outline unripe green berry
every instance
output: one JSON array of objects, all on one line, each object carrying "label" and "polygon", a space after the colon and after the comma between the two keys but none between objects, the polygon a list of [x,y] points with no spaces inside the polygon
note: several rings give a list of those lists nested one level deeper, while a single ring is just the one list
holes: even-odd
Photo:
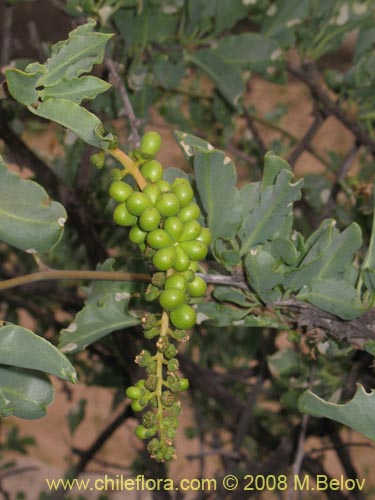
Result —
[{"label": "unripe green berry", "polygon": [[189,221],[184,223],[184,225],[183,230],[179,239],[179,242],[184,242],[197,239],[201,232],[202,228],[201,224],[196,220],[191,220]]},{"label": "unripe green berry", "polygon": [[156,268],[162,271],[166,271],[171,268],[172,268],[175,262],[176,258],[176,251],[175,247],[171,246],[170,247],[166,247],[159,250],[154,254],[153,259],[153,263]]},{"label": "unripe green berry", "polygon": [[127,208],[130,213],[136,216],[140,216],[146,208],[153,206],[151,202],[147,195],[142,192],[135,191],[127,198],[126,203]]},{"label": "unripe green berry", "polygon": [[192,260],[198,261],[204,259],[206,256],[208,251],[207,247],[203,242],[197,241],[188,241],[180,244],[181,247]]},{"label": "unripe green berry", "polygon": [[141,168],[141,172],[144,177],[152,182],[156,182],[162,179],[163,173],[163,168],[161,164],[161,163],[154,159],[143,164]]},{"label": "unripe green berry", "polygon": [[187,289],[189,293],[192,297],[200,297],[204,296],[207,289],[207,285],[205,281],[199,276],[195,276],[195,280],[188,284]]},{"label": "unripe green berry", "polygon": [[154,207],[150,207],[145,209],[139,218],[139,226],[145,231],[151,231],[157,228],[160,222],[161,218],[159,211]]},{"label": "unripe green berry", "polygon": [[184,292],[177,288],[169,288],[171,289],[164,290],[159,297],[159,301],[162,308],[168,311],[175,309],[184,303]]},{"label": "unripe green berry", "polygon": [[168,217],[175,216],[179,212],[180,208],[180,204],[178,199],[176,195],[172,193],[163,193],[156,202],[155,207],[160,213],[164,217]]},{"label": "unripe green berry", "polygon": [[174,265],[174,269],[177,271],[181,272],[186,271],[189,267],[191,262],[189,257],[185,251],[181,246],[176,246],[176,259]]},{"label": "unripe green berry", "polygon": [[183,224],[181,220],[177,217],[168,217],[165,221],[163,227],[165,230],[174,241],[179,241],[179,239],[183,230]]},{"label": "unripe green berry", "polygon": [[144,406],[140,404],[138,400],[134,400],[131,404],[131,407],[134,412],[139,412],[143,410],[144,408]]},{"label": "unripe green berry", "polygon": [[161,195],[161,191],[157,185],[155,184],[148,184],[143,190],[142,192],[147,196],[154,205],[160,196]]},{"label": "unripe green berry", "polygon": [[137,400],[141,397],[142,393],[141,389],[139,387],[135,386],[131,386],[127,388],[125,393],[127,397],[133,400]]},{"label": "unripe green berry", "polygon": [[191,203],[194,197],[194,193],[192,188],[188,180],[179,178],[174,181],[172,188],[172,192],[177,195],[180,202],[181,207],[185,207]]},{"label": "unripe green berry", "polygon": [[184,291],[187,289],[187,284],[188,284],[186,279],[182,274],[178,274],[174,273],[175,274],[169,275],[165,281],[164,288],[166,290],[172,288],[176,288],[181,290]]},{"label": "unripe green berry", "polygon": [[200,210],[199,206],[195,203],[190,203],[190,204],[181,209],[178,215],[181,221],[186,222],[192,220],[198,219],[200,215]]},{"label": "unripe green berry", "polygon": [[206,244],[207,248],[210,245],[212,237],[211,232],[208,228],[202,228],[202,229],[199,235],[196,239]]},{"label": "unripe green berry", "polygon": [[184,304],[179,307],[175,309],[170,312],[170,318],[173,325],[177,328],[183,330],[191,328],[195,325],[196,319],[196,314],[194,309],[190,305]]},{"label": "unripe green berry", "polygon": [[133,193],[133,189],[130,185],[125,182],[121,181],[114,181],[110,186],[109,190],[109,194],[112,198],[118,202],[123,202]]},{"label": "unripe green berry", "polygon": [[147,237],[147,241],[148,245],[157,250],[165,247],[170,246],[174,243],[173,242],[168,234],[165,230],[157,228],[149,233]]},{"label": "unripe green berry", "polygon": [[147,132],[142,138],[141,143],[139,149],[142,154],[149,156],[155,156],[159,150],[161,145],[161,135],[154,131]]},{"label": "unripe green berry", "polygon": [[113,218],[116,223],[117,224],[121,226],[131,226],[137,223],[137,219],[134,215],[130,214],[126,207],[125,203],[120,203],[115,209],[113,213]]},{"label": "unripe green berry", "polygon": [[145,241],[147,234],[148,233],[142,230],[141,230],[139,226],[135,225],[130,229],[129,234],[129,239],[134,243],[139,245],[143,243]]},{"label": "unripe green berry", "polygon": [[142,425],[138,425],[135,432],[136,436],[140,439],[147,439],[148,435],[147,431],[149,430]]}]

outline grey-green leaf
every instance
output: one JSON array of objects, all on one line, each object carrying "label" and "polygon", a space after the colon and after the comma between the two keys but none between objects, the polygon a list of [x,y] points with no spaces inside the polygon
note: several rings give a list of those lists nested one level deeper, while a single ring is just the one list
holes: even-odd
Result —
[{"label": "grey-green leaf", "polygon": [[42,187],[33,181],[21,179],[17,174],[8,170],[0,157],[0,239],[13,246],[31,253],[43,253],[55,246],[61,238],[67,215],[63,206],[57,202],[51,201],[46,192]]},{"label": "grey-green leaf", "polygon": [[298,299],[306,301],[320,309],[328,312],[345,320],[351,320],[359,316],[364,312],[364,308],[359,299],[356,289],[347,282],[343,280],[327,279],[312,282],[309,286],[305,285],[300,291],[297,296]]},{"label": "grey-green leaf", "polygon": [[309,390],[305,391],[299,398],[298,406],[301,412],[310,414],[316,417],[325,417],[339,422],[361,433],[369,439],[375,441],[375,390],[367,393],[362,385],[358,383],[356,393],[351,401],[345,404],[337,404],[325,401],[313,393]]},{"label": "grey-green leaf", "polygon": [[212,233],[213,239],[223,237],[230,239],[236,235],[242,216],[239,191],[236,187],[236,171],[233,163],[223,152],[216,150],[209,151],[197,150],[194,157],[194,167],[197,187],[199,195],[207,216],[208,225]]},{"label": "grey-green leaf", "polygon": [[0,365],[0,388],[7,402],[7,408],[2,410],[1,416],[12,414],[20,418],[29,419],[36,419],[45,416],[48,406],[53,402],[54,396],[54,392],[53,387],[48,377],[42,372],[27,369]]},{"label": "grey-green leaf", "polygon": [[40,98],[44,101],[51,98],[58,99],[67,99],[76,103],[79,104],[86,99],[93,99],[100,93],[106,92],[111,86],[110,84],[99,78],[89,75],[88,75],[70,80],[62,80],[57,84],[51,87],[46,87],[39,92]]},{"label": "grey-green leaf", "polygon": [[[293,176],[289,170],[282,170],[277,176],[274,185],[269,186],[260,194],[260,198],[254,210],[246,214],[239,231],[239,236],[242,242],[241,249],[241,253],[245,254],[251,247],[275,238],[279,235],[280,230],[285,220],[292,212],[293,202],[301,198],[301,190],[303,183],[302,179],[296,182],[292,182]],[[246,207],[244,205],[243,209],[245,214]]]},{"label": "grey-green leaf", "polygon": [[[95,342],[114,331],[130,327],[140,323],[140,319],[130,314],[128,308],[131,294],[134,289],[134,284],[130,282],[119,282],[103,281],[94,283],[83,308],[76,316],[73,322],[69,327],[61,331],[59,341],[59,348],[64,352],[71,353],[80,351],[84,349],[89,345]],[[99,269],[106,270],[112,270],[112,259],[105,262]]]},{"label": "grey-green leaf", "polygon": [[85,142],[101,149],[107,149],[112,148],[116,139],[111,133],[104,135],[103,125],[97,116],[87,110],[79,105],[67,99],[51,99],[39,104],[37,108],[30,106],[27,108],[34,114],[56,122],[72,131]]},{"label": "grey-green leaf", "polygon": [[250,250],[246,256],[245,263],[246,274],[250,285],[257,293],[264,302],[268,303],[280,298],[281,292],[275,288],[283,282],[283,274],[279,272],[277,262],[273,256],[259,245]]},{"label": "grey-green leaf", "polygon": [[38,79],[44,72],[44,68],[42,65],[38,65],[38,69],[34,72],[31,73],[22,71],[15,68],[10,68],[5,70],[5,74],[7,83],[7,87],[9,92],[15,100],[26,106],[30,105],[37,101],[38,97],[38,93],[36,89]]},{"label": "grey-green leaf", "polygon": [[29,330],[20,326],[12,324],[7,324],[0,328],[0,364],[9,365],[24,368],[32,369],[55,375],[60,378],[76,383],[77,379],[76,371],[64,354],[63,354],[48,341]]},{"label": "grey-green leaf", "polygon": [[38,81],[38,86],[42,85],[45,87],[53,86],[63,79],[69,80],[91,71],[93,65],[103,61],[105,47],[108,41],[113,35],[95,32],[81,34],[71,34],[67,43],[59,46],[59,50],[50,57],[45,64],[47,71]]}]

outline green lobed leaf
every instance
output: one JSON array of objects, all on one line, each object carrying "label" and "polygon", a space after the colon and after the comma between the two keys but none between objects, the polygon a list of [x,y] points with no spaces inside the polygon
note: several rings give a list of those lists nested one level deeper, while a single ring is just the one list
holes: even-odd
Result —
[{"label": "green lobed leaf", "polygon": [[161,86],[167,90],[172,90],[176,88],[180,83],[184,76],[185,72],[185,67],[182,60],[175,64],[169,61],[165,60],[159,60],[152,65],[152,69]]},{"label": "green lobed leaf", "polygon": [[60,44],[57,49],[45,63],[46,73],[39,78],[37,85],[47,87],[54,86],[64,79],[68,80],[78,77],[84,73],[90,72],[94,64],[101,63],[103,60],[105,47],[108,41],[113,35],[95,32],[84,33],[82,34],[71,33],[66,44]]},{"label": "green lobed leaf", "polygon": [[5,409],[1,408],[1,416],[5,416],[11,414],[23,419],[35,419],[43,417],[46,413],[48,406],[53,402],[54,396],[54,389],[48,377],[43,373],[39,371],[1,365],[0,368],[0,388],[7,402],[7,406]]},{"label": "green lobed leaf", "polygon": [[[95,342],[114,331],[130,327],[140,323],[140,319],[132,315],[128,312],[128,307],[132,292],[134,288],[134,284],[129,282],[121,282],[103,281],[94,283],[83,308],[76,316],[73,322],[68,328],[64,329],[60,332],[59,347],[63,352],[71,353],[80,351],[84,349],[89,345]],[[111,259],[98,268],[104,270],[112,270],[112,261]]]},{"label": "green lobed leaf", "polygon": [[[362,266],[362,274],[364,283],[366,287],[371,293],[375,293],[375,195],[374,198],[374,208],[371,234],[369,246]],[[373,188],[375,191],[375,183]]]},{"label": "green lobed leaf", "polygon": [[290,377],[296,374],[306,370],[306,368],[303,364],[301,357],[301,355],[294,350],[289,348],[279,350],[275,353],[267,357],[267,364],[270,371],[273,377],[279,379],[283,377]]},{"label": "green lobed leaf", "polygon": [[66,380],[76,383],[77,379],[76,371],[64,354],[63,354],[48,341],[29,330],[20,326],[12,324],[7,324],[0,328],[0,364],[37,370],[43,372],[55,375],[60,378]]},{"label": "green lobed leaf", "polygon": [[21,179],[17,174],[8,170],[0,155],[0,239],[17,248],[33,253],[42,253],[48,251],[56,245],[62,236],[63,230],[67,215],[63,206],[57,202],[51,201],[46,192],[40,185],[33,181]]},{"label": "green lobed leaf", "polygon": [[303,183],[302,179],[294,183],[292,182],[293,176],[289,170],[282,170],[277,176],[274,185],[269,186],[261,193],[256,207],[249,213],[246,209],[246,204],[242,208],[245,216],[239,231],[239,236],[241,240],[241,253],[244,254],[252,247],[258,244],[274,239],[279,236],[280,231],[286,218],[288,218],[292,212],[292,206],[294,201],[300,199],[301,195],[301,190]]},{"label": "green lobed leaf", "polygon": [[197,149],[194,156],[194,164],[195,176],[197,188],[202,204],[207,215],[208,226],[212,233],[213,239],[221,237],[228,239],[233,238],[236,234],[242,218],[239,190],[236,187],[237,176],[233,162],[222,152],[217,150],[207,151]]},{"label": "green lobed leaf", "polygon": [[180,131],[175,130],[174,133],[175,139],[180,147],[184,155],[187,159],[191,159],[195,154],[196,150],[200,150],[211,151],[214,149],[212,145],[199,137]]},{"label": "green lobed leaf", "polygon": [[219,91],[228,102],[231,105],[237,108],[239,104],[239,101],[243,94],[245,89],[244,85],[242,81],[240,68],[234,64],[225,61],[216,53],[214,49],[202,49],[186,56],[186,60],[190,62],[203,70],[212,80],[216,84]]},{"label": "green lobed leaf", "polygon": [[214,29],[216,34],[220,33],[225,30],[228,30],[234,26],[241,19],[245,17],[249,8],[245,0],[216,0],[216,2],[209,2],[212,3],[216,3],[215,8],[215,25]]},{"label": "green lobed leaf", "polygon": [[330,278],[341,280],[347,276],[348,268],[352,262],[355,252],[362,246],[362,239],[361,230],[357,223],[353,223],[340,234],[334,227],[334,221],[326,221],[321,226],[324,231],[318,230],[318,237],[301,263],[300,267],[291,273],[286,280],[286,286],[292,290],[298,290],[304,285],[310,283],[315,280]]},{"label": "green lobed leaf", "polygon": [[244,307],[248,307],[250,305],[247,297],[242,291],[232,287],[226,286],[219,286],[214,289],[213,295],[218,301],[223,302],[230,302],[237,305]]},{"label": "green lobed leaf", "polygon": [[339,422],[359,432],[371,440],[375,441],[375,391],[367,392],[361,384],[357,384],[357,390],[352,400],[345,404],[337,404],[325,401],[313,393],[309,390],[305,391],[299,398],[298,405],[300,411],[316,417],[322,417],[331,419]]},{"label": "green lobed leaf", "polygon": [[66,99],[51,99],[39,104],[37,108],[30,106],[28,108],[32,113],[39,116],[56,122],[74,132],[80,138],[87,143],[102,149],[108,149],[114,147],[116,143],[116,139],[111,133],[104,135],[103,125],[97,116],[93,114],[86,109],[71,101]]},{"label": "green lobed leaf", "polygon": [[[23,105],[28,106],[32,104],[38,100],[38,92],[36,89],[39,78],[45,71],[44,66],[37,63],[32,67],[28,66],[25,72],[15,68],[9,68],[5,70],[7,85],[8,90],[12,97]],[[30,70],[34,69],[34,71]]]},{"label": "green lobed leaf", "polygon": [[224,327],[235,324],[241,324],[237,322],[241,320],[246,317],[248,313],[248,309],[238,309],[231,307],[227,305],[219,304],[212,302],[202,302],[197,305],[197,323],[198,325],[205,321],[209,320],[213,322],[214,325],[220,327]]},{"label": "green lobed leaf", "polygon": [[76,103],[79,104],[86,99],[93,99],[100,93],[106,92],[111,86],[110,84],[99,78],[90,75],[86,75],[79,78],[75,78],[70,80],[62,80],[57,84],[51,87],[46,87],[42,90],[39,93],[40,98],[44,101],[51,98],[56,99],[67,99]]},{"label": "green lobed leaf", "polygon": [[303,286],[297,295],[297,299],[308,302],[318,308],[328,312],[345,320],[351,320],[359,316],[364,312],[364,308],[359,299],[356,289],[346,281],[337,279],[323,279],[318,281],[314,281],[309,285]]},{"label": "green lobed leaf", "polygon": [[245,268],[248,281],[253,290],[257,293],[262,300],[267,303],[271,302],[281,297],[281,291],[274,288],[283,283],[283,274],[277,269],[279,264],[272,255],[259,245],[251,249],[246,256],[245,261]]}]

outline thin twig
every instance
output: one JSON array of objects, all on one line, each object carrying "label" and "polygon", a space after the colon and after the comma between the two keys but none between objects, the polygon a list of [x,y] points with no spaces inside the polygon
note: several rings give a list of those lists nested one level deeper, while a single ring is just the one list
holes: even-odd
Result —
[{"label": "thin twig", "polygon": [[253,116],[245,109],[243,112],[243,115],[245,119],[247,126],[251,132],[253,136],[255,142],[258,148],[260,156],[262,157],[266,154],[267,148],[259,131],[257,127],[254,122]]},{"label": "thin twig", "polygon": [[10,59],[11,35],[12,26],[13,18],[13,6],[5,5],[4,8],[4,15],[2,25],[2,50],[0,56],[0,70],[8,64],[9,64]]},{"label": "thin twig", "polygon": [[308,86],[313,97],[321,106],[320,109],[321,113],[334,116],[352,132],[359,143],[367,147],[375,158],[375,142],[361,126],[357,121],[353,121],[337,102],[333,101],[326,91],[323,88],[318,78],[315,64],[310,61],[299,67],[288,63],[287,67],[288,71],[296,78],[304,83]]},{"label": "thin twig", "polygon": [[93,280],[116,281],[150,281],[150,275],[138,273],[104,271],[86,270],[82,271],[76,270],[49,270],[21,276],[0,282],[0,291],[38,281],[53,280],[63,280],[67,279],[80,280]]},{"label": "thin twig", "polygon": [[125,114],[127,117],[130,125],[131,131],[128,140],[134,147],[138,147],[140,144],[140,134],[138,129],[140,122],[135,115],[134,111],[127,92],[126,88],[120,75],[115,62],[109,57],[105,57],[104,62],[110,73],[110,80],[113,85],[119,92],[120,97],[123,104]]},{"label": "thin twig", "polygon": [[310,145],[312,139],[315,135],[321,126],[323,122],[321,114],[317,111],[315,118],[313,122],[305,134],[289,155],[288,160],[289,163],[292,167],[301,155]]},{"label": "thin twig", "polygon": [[336,204],[337,196],[340,190],[341,183],[347,175],[350,168],[358,152],[359,147],[356,141],[345,156],[339,169],[337,174],[336,179],[332,187],[330,192],[329,197],[321,214],[320,220],[327,218],[332,212]]},{"label": "thin twig", "polygon": [[246,290],[249,290],[249,285],[243,280],[238,279],[230,276],[211,274],[200,273],[196,273],[196,275],[201,277],[209,284],[221,285],[225,285]]},{"label": "thin twig", "polygon": [[[306,436],[306,432],[309,419],[309,415],[305,414],[302,416],[301,428],[298,439],[297,450],[293,464],[292,469],[292,477],[295,477],[299,476],[305,452],[304,451],[305,442]],[[287,496],[287,500],[293,500],[296,496],[296,492],[292,484],[288,491]]]}]

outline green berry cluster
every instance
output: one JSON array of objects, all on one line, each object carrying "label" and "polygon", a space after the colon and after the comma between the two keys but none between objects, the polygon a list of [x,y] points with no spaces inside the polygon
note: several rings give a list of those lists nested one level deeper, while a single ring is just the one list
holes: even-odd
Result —
[{"label": "green berry cluster", "polygon": [[146,370],[147,378],[128,388],[126,394],[132,401],[132,409],[137,412],[143,411],[142,422],[136,429],[136,435],[142,439],[150,439],[147,448],[153,458],[159,461],[168,461],[177,456],[172,442],[176,434],[181,406],[176,394],[187,389],[189,385],[188,380],[180,376],[175,342],[185,342],[188,338],[186,330],[192,328],[196,321],[196,313],[191,304],[205,295],[207,286],[204,280],[195,274],[198,268],[198,262],[206,257],[211,239],[210,231],[202,226],[198,220],[200,216],[199,206],[194,202],[194,193],[189,181],[184,178],[178,178],[171,184],[163,179],[163,167],[154,157],[161,145],[161,138],[155,131],[144,134],[139,149],[133,152],[131,157],[143,180],[139,189],[134,189],[118,176],[109,189],[110,196],[118,203],[113,214],[116,224],[130,227],[129,237],[152,262],[156,270],[146,291],[146,300],[158,302],[161,312],[145,316],[142,321],[145,338],[156,340],[156,353],[142,350],[135,361]]}]

